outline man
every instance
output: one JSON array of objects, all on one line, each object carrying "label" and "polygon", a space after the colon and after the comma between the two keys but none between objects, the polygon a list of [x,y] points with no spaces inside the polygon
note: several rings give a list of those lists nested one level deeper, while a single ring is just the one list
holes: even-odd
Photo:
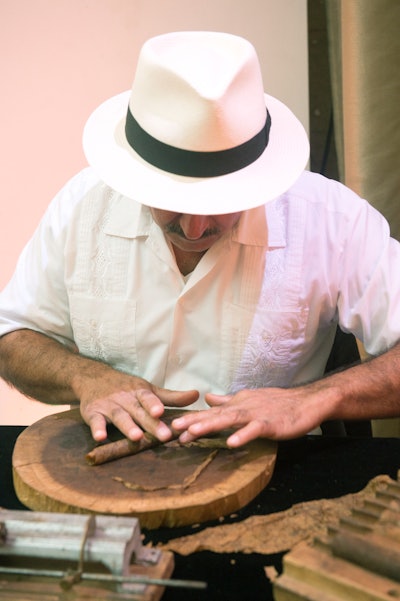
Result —
[{"label": "man", "polygon": [[[400,245],[390,238],[387,223],[371,206],[340,184],[303,171],[308,155],[308,141],[302,126],[287,107],[264,92],[255,49],[241,37],[211,32],[181,32],[154,37],[142,47],[132,90],[107,101],[93,113],[84,130],[84,146],[90,167],[72,179],[52,202],[35,235],[23,252],[15,273],[0,299],[0,357],[2,377],[28,395],[50,403],[78,403],[95,440],[105,440],[107,423],[112,422],[131,440],[138,440],[146,429],[164,442],[173,435],[162,419],[166,406],[191,408],[171,424],[182,442],[225,428],[234,428],[227,441],[233,448],[259,436],[282,439],[303,435],[328,419],[363,419],[400,415]],[[322,379],[337,324],[360,339],[375,359]]]}]

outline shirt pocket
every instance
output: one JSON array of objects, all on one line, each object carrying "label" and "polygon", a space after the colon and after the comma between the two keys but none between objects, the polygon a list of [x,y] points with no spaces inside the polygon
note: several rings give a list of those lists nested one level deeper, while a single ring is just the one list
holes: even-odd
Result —
[{"label": "shirt pocket", "polygon": [[308,318],[308,308],[286,308],[279,311],[261,307],[252,308],[235,305],[227,305],[223,313],[222,327],[221,361],[220,382],[228,392],[233,393],[245,388],[258,388],[274,386],[287,386],[291,384],[297,372],[302,366],[306,352],[306,330]]},{"label": "shirt pocket", "polygon": [[74,340],[81,354],[108,363],[114,367],[130,373],[137,373],[138,367],[135,331],[136,302],[125,299],[100,299],[82,295],[71,295],[70,300],[70,311]]}]

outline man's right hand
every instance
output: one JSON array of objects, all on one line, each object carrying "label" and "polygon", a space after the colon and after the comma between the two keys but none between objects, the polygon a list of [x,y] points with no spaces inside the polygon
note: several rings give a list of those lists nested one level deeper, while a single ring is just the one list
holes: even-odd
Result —
[{"label": "man's right hand", "polygon": [[141,438],[144,429],[164,442],[172,437],[172,432],[162,420],[165,406],[183,407],[191,404],[198,399],[199,393],[194,390],[180,392],[159,388],[140,378],[116,370],[104,363],[80,355],[77,348],[68,348],[56,340],[41,333],[27,329],[20,329],[0,337],[0,376],[26,395],[46,403],[59,404],[73,404],[80,402],[82,418],[90,427],[94,440],[101,441],[107,437],[107,423],[113,423],[127,437],[133,440]]},{"label": "man's right hand", "polygon": [[179,392],[158,387],[151,384],[144,379],[126,374],[105,366],[105,370],[101,377],[89,378],[78,376],[75,380],[74,388],[80,401],[80,409],[82,417],[89,426],[93,437],[97,441],[103,441],[107,436],[107,423],[112,423],[128,438],[134,441],[140,439],[145,430],[163,442],[169,440],[172,435],[172,431],[161,419],[166,406],[182,407],[192,404],[198,399],[199,393],[193,390]]}]

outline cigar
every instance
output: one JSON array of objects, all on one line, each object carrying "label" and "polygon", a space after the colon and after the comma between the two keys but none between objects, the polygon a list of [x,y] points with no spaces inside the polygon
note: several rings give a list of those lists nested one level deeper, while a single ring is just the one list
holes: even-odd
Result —
[{"label": "cigar", "polygon": [[[132,441],[126,438],[96,446],[91,451],[86,454],[86,462],[91,466],[96,466],[128,456],[134,455],[149,449],[157,447],[165,443],[161,441],[146,431],[140,440],[136,441]],[[188,447],[192,446],[211,449],[227,449],[226,436],[224,437],[219,437],[201,438],[182,446]],[[175,440],[179,437],[180,433],[172,430],[172,438],[167,441],[168,442]]]},{"label": "cigar", "polygon": [[[122,438],[116,441],[108,442],[98,445],[86,454],[86,462],[92,466],[100,465],[121,458],[139,453],[148,449],[157,447],[164,443],[148,432],[144,431],[142,438],[137,441],[132,441],[126,438]],[[172,420],[180,416],[184,413],[182,410],[168,410],[165,414],[163,420],[169,427],[172,433],[172,437],[167,442],[175,440],[179,437],[180,433],[173,429],[171,425]]]},{"label": "cigar", "polygon": [[[116,441],[102,444],[94,448],[86,454],[86,460],[89,465],[94,466],[103,464],[121,458],[139,453],[148,449],[154,448],[164,443],[146,431],[142,438],[137,441],[132,441],[126,438],[121,439]],[[171,440],[175,439],[180,435],[177,433],[173,433],[173,437]]]}]

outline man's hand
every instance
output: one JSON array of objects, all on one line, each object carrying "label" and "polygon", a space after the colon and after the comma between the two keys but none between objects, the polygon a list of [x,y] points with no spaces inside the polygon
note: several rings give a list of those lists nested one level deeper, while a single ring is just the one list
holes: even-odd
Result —
[{"label": "man's hand", "polygon": [[329,397],[333,397],[333,393],[326,392],[324,402],[320,403],[321,397],[318,391],[321,387],[311,385],[292,389],[270,388],[243,390],[233,395],[222,396],[208,393],[205,398],[211,409],[200,411],[189,411],[183,416],[173,420],[172,427],[181,433],[179,440],[183,443],[189,442],[199,437],[227,429],[236,430],[226,439],[229,447],[238,447],[258,437],[270,438],[275,440],[295,438],[306,434],[319,425],[326,417],[322,411],[326,412],[329,406]]},{"label": "man's hand", "polygon": [[80,399],[80,410],[83,419],[90,427],[93,438],[97,441],[103,441],[107,436],[106,423],[112,423],[128,438],[134,441],[140,439],[145,431],[149,432],[160,440],[164,442],[170,439],[172,435],[170,428],[161,420],[165,406],[177,406],[181,407],[189,405],[196,401],[199,395],[197,391],[193,390],[180,392],[157,387],[143,379],[107,368],[100,378],[78,378],[79,384],[74,385]]},{"label": "man's hand", "polygon": [[[258,437],[284,440],[304,435],[326,420],[376,419],[400,416],[400,342],[386,352],[371,360],[303,386],[288,389],[270,388],[243,390],[234,395],[223,396],[212,394],[204,395],[211,408],[200,412],[189,412],[173,421],[170,427],[181,433],[180,440],[184,443],[210,433],[231,429],[236,430],[227,440],[229,446],[238,447]],[[43,334],[29,330],[17,330],[0,338],[0,376],[28,396],[53,404],[71,404],[80,401],[82,415],[97,441],[106,438],[106,423],[112,422],[129,438],[136,440],[142,436],[142,428],[164,441],[170,438],[172,431],[161,421],[165,406],[188,406],[197,400],[199,393],[194,390],[180,392],[159,388],[142,379],[120,372],[105,364],[85,357]]]},{"label": "man's hand", "polygon": [[210,406],[208,410],[197,412],[188,412],[183,416],[172,421],[171,427],[180,433],[181,443],[189,442],[199,437],[226,429],[236,430],[227,438],[227,446],[238,447],[258,437],[264,437],[276,440],[284,440],[305,435],[327,420],[366,420],[387,418],[400,416],[400,342],[381,355],[366,362],[332,374],[321,379],[298,387],[284,389],[280,388],[267,388],[243,390],[233,395],[222,396],[213,394],[205,394],[205,399]]},{"label": "man's hand", "polygon": [[140,439],[144,429],[163,441],[169,440],[172,433],[165,423],[161,421],[165,406],[183,407],[196,401],[199,395],[195,390],[179,392],[156,387],[145,380],[116,370],[107,364],[80,355],[77,348],[68,348],[57,341],[41,333],[26,329],[12,332],[0,338],[0,376],[27,395],[47,403],[60,404],[73,404],[80,402],[82,417],[89,426],[95,440],[100,441],[107,437],[106,427],[107,423],[113,423],[124,435],[133,440]]}]

